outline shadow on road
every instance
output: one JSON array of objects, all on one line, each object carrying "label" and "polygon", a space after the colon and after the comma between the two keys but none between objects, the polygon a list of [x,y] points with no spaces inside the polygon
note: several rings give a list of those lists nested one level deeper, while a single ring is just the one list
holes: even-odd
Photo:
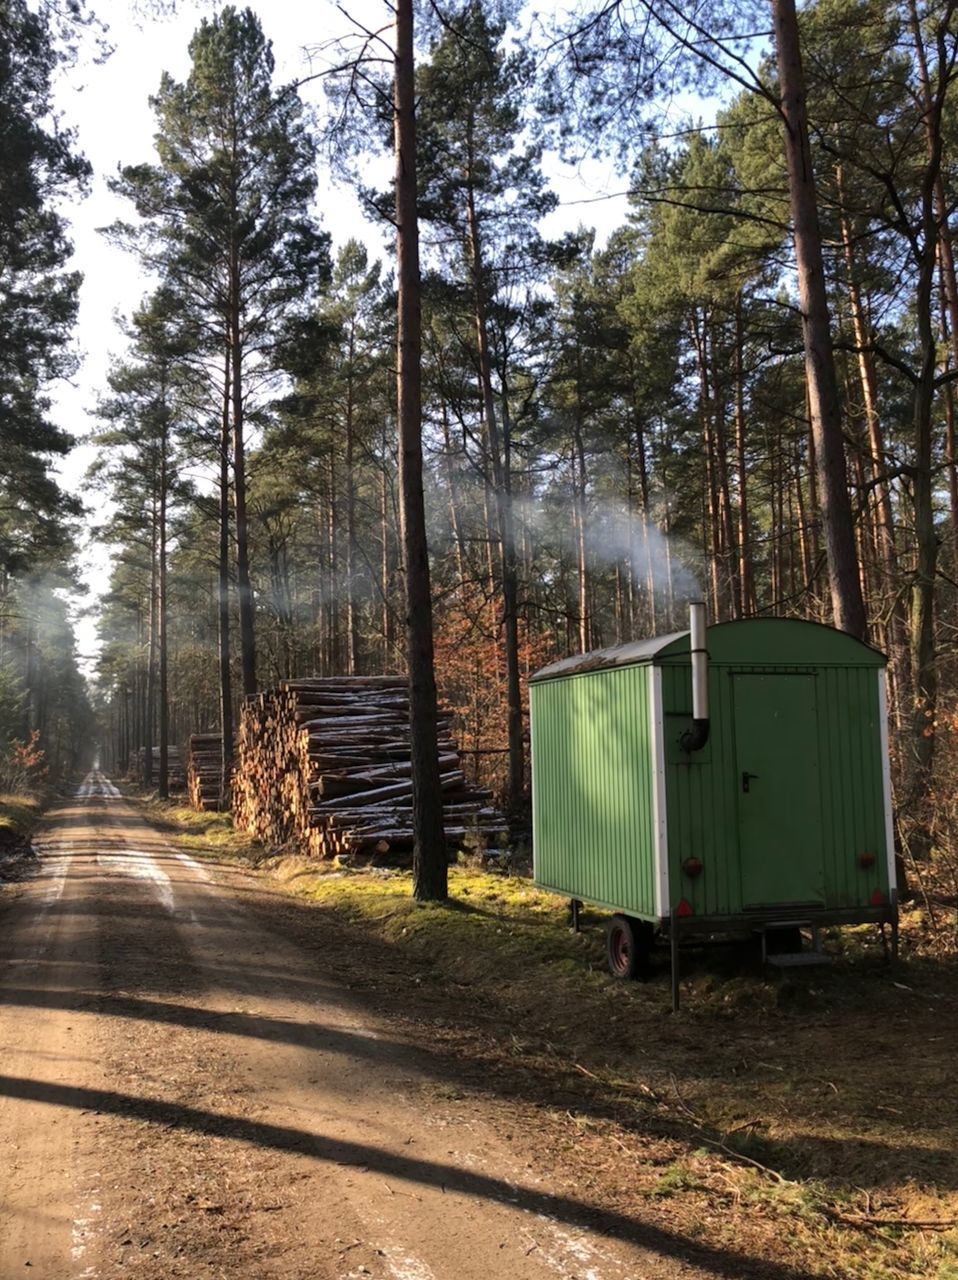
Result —
[{"label": "shadow on road", "polygon": [[304,1156],[319,1161],[349,1166],[397,1180],[497,1203],[598,1233],[668,1257],[684,1259],[730,1280],[810,1280],[810,1273],[778,1263],[759,1261],[737,1253],[708,1247],[619,1213],[600,1209],[570,1197],[547,1195],[482,1173],[392,1153],[364,1144],[318,1136],[295,1128],[230,1117],[190,1107],[111,1091],[90,1089],[0,1075],[0,1096],[116,1115],[163,1126]]}]

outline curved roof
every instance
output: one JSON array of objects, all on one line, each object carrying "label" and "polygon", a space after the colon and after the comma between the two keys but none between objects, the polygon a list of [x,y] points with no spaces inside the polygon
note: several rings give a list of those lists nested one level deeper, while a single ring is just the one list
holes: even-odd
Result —
[{"label": "curved roof", "polygon": [[563,676],[638,664],[648,662],[663,649],[688,637],[689,632],[677,632],[663,636],[640,640],[569,657],[555,662],[542,668],[530,677],[530,682]]},{"label": "curved roof", "polygon": [[[717,663],[744,666],[854,666],[879,667],[887,663],[885,655],[850,635],[819,623],[793,619],[754,618],[710,625],[705,636],[710,660]],[[533,682],[646,663],[658,664],[672,660],[689,662],[689,631],[682,631],[571,656],[548,665],[529,678]]]}]

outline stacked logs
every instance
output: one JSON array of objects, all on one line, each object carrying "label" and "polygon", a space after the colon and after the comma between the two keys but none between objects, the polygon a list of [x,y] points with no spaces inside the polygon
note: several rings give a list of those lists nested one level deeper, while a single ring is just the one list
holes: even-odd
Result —
[{"label": "stacked logs", "polygon": [[198,810],[218,810],[221,804],[222,762],[222,733],[191,734],[188,745],[187,788],[190,806]]},{"label": "stacked logs", "polygon": [[[402,854],[412,849],[412,791],[408,685],[402,677],[324,677],[285,681],[278,689],[248,698],[241,715],[233,789],[234,822],[265,844],[293,846],[318,858],[362,854]],[[491,793],[466,781],[446,717],[439,718],[439,759],[447,839],[451,849],[500,843],[508,835],[507,823],[491,804]]]},{"label": "stacked logs", "polygon": [[[168,785],[171,790],[182,790],[185,784],[185,780],[180,751],[177,746],[169,745],[167,753],[167,767]],[[146,749],[142,747],[131,752],[128,764],[128,777],[133,780],[142,781],[145,771],[145,763]],[[154,781],[158,780],[160,767],[160,749],[155,745],[152,749],[152,777]]]}]

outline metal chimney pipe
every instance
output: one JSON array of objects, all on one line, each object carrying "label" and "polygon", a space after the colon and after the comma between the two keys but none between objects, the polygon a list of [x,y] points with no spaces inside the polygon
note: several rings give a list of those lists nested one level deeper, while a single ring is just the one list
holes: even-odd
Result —
[{"label": "metal chimney pipe", "polygon": [[690,603],[690,645],[692,684],[692,727],[682,734],[680,741],[681,748],[688,753],[700,750],[706,743],[709,737],[708,656],[706,645],[706,605],[702,600]]},{"label": "metal chimney pipe", "polygon": [[706,605],[702,600],[690,603],[690,643],[692,674],[693,721],[709,720],[706,637]]}]

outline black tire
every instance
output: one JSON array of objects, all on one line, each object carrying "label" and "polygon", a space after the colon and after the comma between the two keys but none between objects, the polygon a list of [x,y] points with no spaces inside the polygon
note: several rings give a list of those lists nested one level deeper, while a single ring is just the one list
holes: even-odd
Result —
[{"label": "black tire", "polygon": [[621,980],[632,980],[651,976],[650,956],[654,934],[653,927],[646,922],[616,913],[608,922],[606,928],[606,951],[609,970],[614,977]]}]

